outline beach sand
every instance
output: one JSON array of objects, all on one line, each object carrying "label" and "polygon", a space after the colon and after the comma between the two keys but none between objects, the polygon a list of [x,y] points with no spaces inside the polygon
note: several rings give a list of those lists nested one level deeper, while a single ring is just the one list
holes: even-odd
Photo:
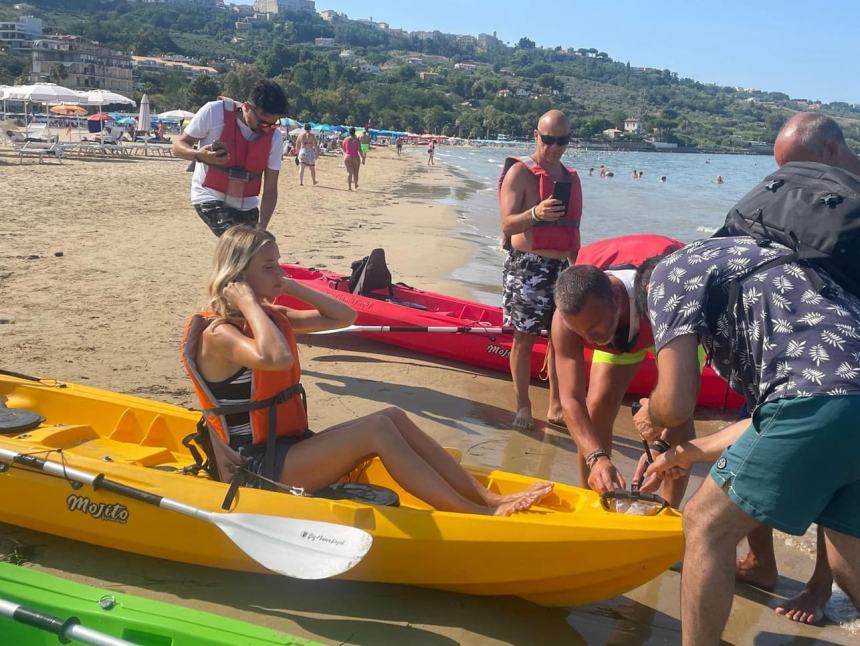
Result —
[{"label": "beach sand", "polygon": [[[178,347],[184,320],[203,304],[206,278],[215,239],[189,206],[189,178],[182,161],[166,159],[70,160],[62,164],[18,164],[7,149],[0,149],[2,227],[0,242],[0,368],[73,381],[191,406],[196,404],[179,362]],[[333,581],[303,582],[277,577],[212,570],[116,552],[0,524],[0,551],[36,568],[90,584],[200,608],[334,644],[613,644],[676,643],[679,639],[679,575],[674,570],[619,598],[573,610],[544,608],[513,598],[483,598],[398,586]],[[350,335],[304,338],[302,356],[312,426],[318,429],[390,405],[399,405],[443,444],[461,448],[464,460],[576,484],[575,446],[566,434],[542,427],[527,433],[510,431],[511,383],[506,377],[456,364],[429,360]],[[270,227],[279,241],[283,260],[348,272],[350,263],[383,246],[395,281],[468,297],[468,289],[446,278],[469,258],[472,249],[452,234],[459,214],[432,199],[446,197],[460,181],[441,165],[427,169],[421,150],[409,151],[399,160],[392,150],[374,149],[362,170],[361,189],[349,193],[340,157],[323,157],[318,163],[320,187],[298,187],[297,169],[288,158],[281,175],[279,204]],[[838,626],[804,627],[775,616],[768,606],[776,597],[739,584],[726,640],[736,644],[850,643],[857,638]],[[809,555],[786,547],[780,539],[777,553],[784,572],[777,593],[795,591],[813,567]],[[616,461],[629,476],[640,451],[625,411],[616,423]],[[546,389],[536,384],[532,389],[536,415],[546,411]],[[700,432],[716,429],[716,421],[700,421]]]}]

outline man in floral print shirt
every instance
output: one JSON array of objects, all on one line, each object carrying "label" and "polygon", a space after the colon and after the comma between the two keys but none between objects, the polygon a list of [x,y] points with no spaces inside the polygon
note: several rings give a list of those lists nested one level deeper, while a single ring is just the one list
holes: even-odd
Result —
[{"label": "man in floral print shirt", "polygon": [[[736,543],[759,523],[800,536],[813,521],[825,528],[829,562],[839,583],[856,604],[860,604],[860,374],[860,300],[822,274],[825,287],[818,292],[801,265],[784,263],[759,272],[753,269],[790,251],[779,245],[760,246],[750,237],[702,239],[670,255],[655,267],[647,285],[648,308],[655,339],[659,377],[657,387],[638,417],[649,421],[652,428],[670,427],[693,413],[698,389],[697,343],[703,343],[717,371],[745,395],[753,415],[752,424],[740,423],[723,431],[735,442],[725,451],[685,510],[686,561],[697,565],[683,571],[682,626],[685,644],[717,644],[731,607]],[[742,276],[736,293],[729,287]]]}]

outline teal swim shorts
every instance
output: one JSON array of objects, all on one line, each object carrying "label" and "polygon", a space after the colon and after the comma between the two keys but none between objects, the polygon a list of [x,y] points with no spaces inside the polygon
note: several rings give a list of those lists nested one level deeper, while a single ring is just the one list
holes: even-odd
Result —
[{"label": "teal swim shorts", "polygon": [[725,451],[711,470],[711,477],[743,511],[766,525],[790,534],[802,535],[812,522],[860,539],[860,396],[816,396],[783,399],[763,404],[755,411],[752,424],[736,443]]}]

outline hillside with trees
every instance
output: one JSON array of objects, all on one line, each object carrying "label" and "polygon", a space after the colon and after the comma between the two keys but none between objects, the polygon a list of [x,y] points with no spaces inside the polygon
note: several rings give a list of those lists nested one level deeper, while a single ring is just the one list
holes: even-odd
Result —
[{"label": "hillside with trees", "polygon": [[[189,83],[178,73],[143,74],[138,94],[146,92],[157,107],[193,109],[219,94],[241,97],[257,77],[274,77],[287,90],[292,118],[332,123],[361,124],[370,122],[376,127],[477,138],[528,137],[539,114],[554,106],[569,114],[576,138],[599,139],[605,129],[622,128],[626,117],[640,117],[644,132],[628,137],[636,140],[647,136],[688,147],[715,150],[747,151],[758,142],[770,143],[789,113],[813,106],[839,120],[852,146],[860,149],[860,110],[845,103],[816,104],[813,99],[799,100],[782,93],[740,89],[700,83],[667,70],[638,68],[595,49],[541,48],[525,36],[514,45],[478,46],[477,39],[440,34],[412,34],[346,19],[326,23],[317,13],[279,14],[265,18],[224,8],[203,8],[186,3],[154,4],[105,0],[29,0],[35,14],[45,21],[45,31],[79,35],[136,55],[185,55],[224,72],[219,78],[200,77]],[[0,83],[14,83],[27,71],[29,62],[8,52],[0,54]],[[0,19],[5,20],[23,14],[5,0],[0,3]],[[314,45],[315,38],[333,39],[330,47]]]}]

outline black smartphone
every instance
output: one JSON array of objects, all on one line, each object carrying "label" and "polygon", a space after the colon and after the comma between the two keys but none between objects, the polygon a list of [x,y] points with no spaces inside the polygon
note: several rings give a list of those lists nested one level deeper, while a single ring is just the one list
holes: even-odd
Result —
[{"label": "black smartphone", "polygon": [[563,182],[555,182],[554,184],[552,197],[555,199],[560,200],[564,206],[566,212],[569,204],[571,191],[571,184],[568,180]]},{"label": "black smartphone", "polygon": [[229,154],[228,148],[223,142],[216,140],[210,144],[213,151],[215,151],[218,156],[224,156]]}]

